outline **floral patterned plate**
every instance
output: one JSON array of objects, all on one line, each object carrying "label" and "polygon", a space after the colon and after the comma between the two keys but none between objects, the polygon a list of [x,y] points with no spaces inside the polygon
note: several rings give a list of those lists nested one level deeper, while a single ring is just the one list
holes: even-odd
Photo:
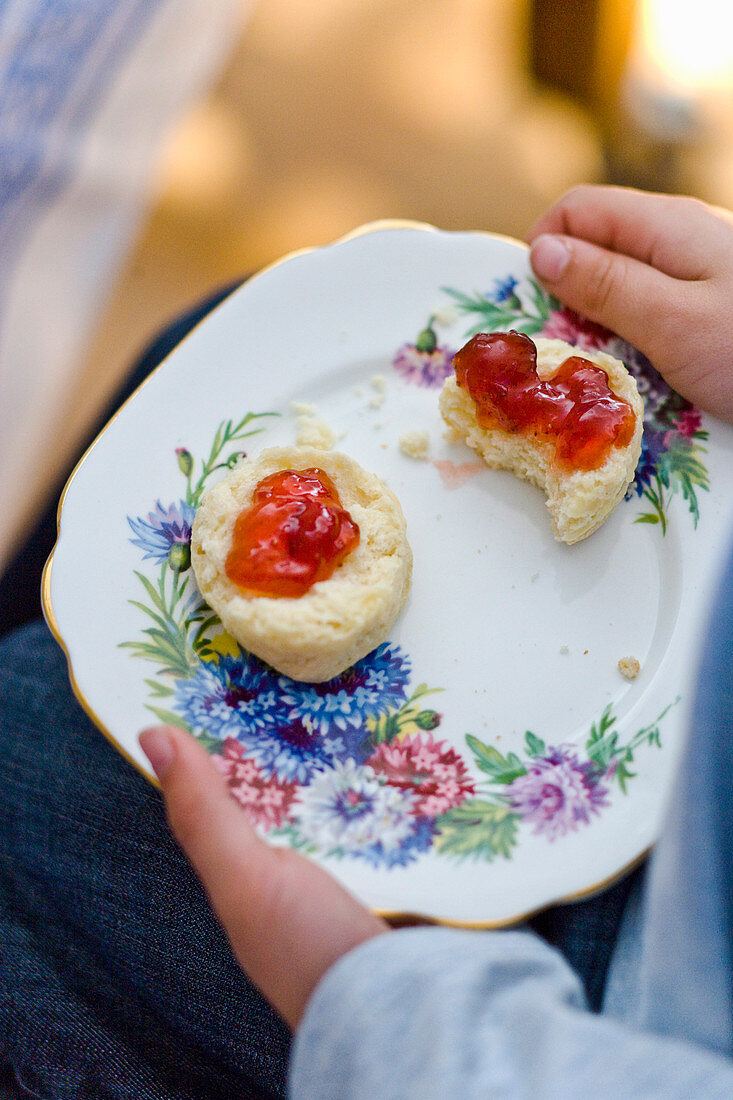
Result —
[{"label": "floral patterned plate", "polygon": [[[733,482],[733,433],[671,392],[644,357],[609,333],[564,309],[532,280],[524,245],[483,233],[448,233],[417,225],[378,223],[325,248],[294,255],[250,280],[189,336],[114,418],[80,464],[65,492],[57,544],[44,580],[45,615],[68,654],[75,690],[93,719],[132,763],[148,775],[136,733],[156,717],[187,727],[211,752],[242,808],[273,843],[292,846],[321,862],[370,905],[381,912],[486,926],[510,922],[545,905],[597,889],[635,861],[656,838],[683,734],[703,610],[725,536]],[[279,675],[237,646],[199,595],[189,565],[189,528],[202,492],[244,453],[287,442],[317,426],[317,417],[332,429],[341,448],[387,480],[403,504],[415,557],[412,597],[389,639],[347,672],[326,684],[307,685]],[[512,329],[555,336],[622,356],[636,376],[646,404],[644,450],[629,496],[594,536],[570,548],[553,540],[541,493],[510,475],[489,470],[466,449],[445,442],[436,396],[456,350],[476,330]],[[420,459],[405,452],[404,433],[428,433],[427,451]],[[620,674],[619,660],[640,666],[635,679]]]}]

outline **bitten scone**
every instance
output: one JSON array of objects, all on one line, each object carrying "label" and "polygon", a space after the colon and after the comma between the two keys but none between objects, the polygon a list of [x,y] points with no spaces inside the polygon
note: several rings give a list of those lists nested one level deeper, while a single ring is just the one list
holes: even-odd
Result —
[{"label": "bitten scone", "polygon": [[[299,446],[267,449],[254,459],[247,459],[204,494],[192,527],[192,565],[200,591],[227,629],[242,646],[284,674],[299,681],[322,682],[336,676],[384,641],[405,603],[411,582],[412,554],[407,540],[404,516],[397,498],[377,476],[362,469],[352,458],[340,453]],[[233,582],[227,571],[238,519],[261,498],[268,500],[269,485],[280,483],[282,471],[295,471],[301,479],[325,473],[325,484],[336,490],[338,503],[347,516],[335,521],[342,542],[344,530],[353,541],[329,578],[315,581],[302,595],[261,595]],[[276,545],[276,556],[290,546],[297,557],[300,551],[292,533],[294,520],[286,518],[285,534],[272,537],[267,545]],[[323,531],[331,523],[328,496],[326,513],[311,526],[314,545],[321,546]],[[277,515],[281,499],[276,497],[265,517]],[[282,506],[296,516],[303,510],[297,503]],[[321,503],[317,484],[316,503]]]},{"label": "bitten scone", "polygon": [[[602,351],[580,350],[558,339],[533,338],[516,332],[478,335],[456,354],[456,374],[445,381],[439,400],[441,413],[449,428],[448,439],[465,442],[493,468],[508,470],[544,490],[553,531],[557,539],[571,544],[587,537],[606,520],[628,490],[640,456],[643,427],[643,404],[634,379],[621,361]],[[484,389],[489,393],[488,408],[474,397]]]}]

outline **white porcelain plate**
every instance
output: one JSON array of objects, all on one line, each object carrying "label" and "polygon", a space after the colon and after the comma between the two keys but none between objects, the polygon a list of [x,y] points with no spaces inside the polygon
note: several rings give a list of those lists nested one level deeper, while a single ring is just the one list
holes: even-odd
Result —
[{"label": "white porcelain plate", "polygon": [[[656,838],[683,734],[705,601],[727,532],[733,488],[733,432],[673,394],[638,351],[561,307],[532,280],[525,246],[483,233],[448,233],[417,225],[378,223],[325,248],[294,255],[250,280],[185,340],[112,420],[78,467],[64,495],[59,537],[43,586],[47,618],[68,655],[75,690],[88,712],[128,759],[148,775],[136,734],[158,716],[189,728],[214,754],[236,798],[273,843],[292,845],[319,861],[377,911],[488,926],[512,921],[547,904],[598,889],[638,858]],[[385,479],[402,502],[415,561],[410,601],[387,642],[337,680],[317,686],[290,682],[238,649],[200,598],[187,563],[190,523],[199,496],[241,453],[296,441],[304,402],[337,434],[336,446]],[[597,534],[570,548],[553,540],[541,492],[511,476],[484,468],[467,449],[445,442],[436,399],[453,354],[475,330],[512,329],[555,336],[622,356],[636,376],[646,403],[644,447],[633,490]],[[429,433],[427,457],[408,457],[398,443],[408,430]],[[630,656],[640,663],[635,680],[622,677],[617,662]]]}]

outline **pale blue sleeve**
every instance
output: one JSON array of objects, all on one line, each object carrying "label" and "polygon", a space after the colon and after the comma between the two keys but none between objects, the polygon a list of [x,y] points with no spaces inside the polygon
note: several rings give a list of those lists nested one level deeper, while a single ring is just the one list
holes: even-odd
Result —
[{"label": "pale blue sleeve", "polygon": [[485,932],[424,928],[395,931],[370,940],[340,960],[324,977],[310,1001],[295,1040],[289,1083],[291,1100],[467,1100],[493,1098],[530,1100],[591,1098],[595,1100],[701,1098],[712,1100],[733,1097],[733,1061],[689,1043],[625,1028],[619,1021],[587,1011],[580,982],[559,953],[528,932]]}]

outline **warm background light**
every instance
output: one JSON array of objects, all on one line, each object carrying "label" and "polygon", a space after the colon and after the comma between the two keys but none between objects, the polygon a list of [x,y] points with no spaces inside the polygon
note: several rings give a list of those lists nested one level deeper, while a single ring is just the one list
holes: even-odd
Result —
[{"label": "warm background light", "polygon": [[564,97],[537,86],[529,77],[527,59],[528,0],[335,0],[248,0],[240,40],[215,87],[181,124],[163,152],[154,206],[91,349],[82,389],[87,396],[127,367],[148,337],[180,311],[217,286],[255,270],[292,249],[323,244],[369,220],[392,216],[433,222],[445,228],[481,227],[520,237],[551,199],[580,179],[599,179],[602,169],[600,144],[587,114]]},{"label": "warm background light", "polygon": [[[638,127],[634,139],[639,150],[646,139],[664,150],[659,171],[644,185],[690,193],[717,204],[733,209],[733,5],[727,0],[638,0],[636,26],[628,61],[625,90],[629,120]],[[650,159],[650,148],[643,155]]]},{"label": "warm background light", "polygon": [[[79,372],[38,479],[38,499],[75,448],[94,415],[152,335],[209,292],[295,249],[323,244],[373,218],[411,218],[449,228],[482,228],[521,237],[544,208],[575,182],[602,180],[611,163],[601,121],[604,109],[612,114],[624,60],[634,0],[598,0],[597,47],[576,20],[577,0],[301,0],[242,0],[242,22],[228,61],[211,91],[182,121],[163,150],[149,213]],[[722,205],[733,206],[733,0],[638,0],[638,27],[629,69],[629,84],[640,93],[640,108],[669,113],[661,119],[677,141],[676,95],[685,111],[693,104],[693,142],[674,154],[681,188]],[[561,76],[585,76],[593,94],[578,96],[575,83],[533,78],[530,45],[537,18],[543,23],[542,57],[556,52]],[[622,124],[621,139],[639,144]],[[629,182],[640,182],[635,157]]]},{"label": "warm background light", "polygon": [[725,87],[733,90],[733,4],[728,0],[641,0],[639,15],[639,46],[641,58],[650,68],[650,76],[660,79],[672,90],[680,93]]}]

